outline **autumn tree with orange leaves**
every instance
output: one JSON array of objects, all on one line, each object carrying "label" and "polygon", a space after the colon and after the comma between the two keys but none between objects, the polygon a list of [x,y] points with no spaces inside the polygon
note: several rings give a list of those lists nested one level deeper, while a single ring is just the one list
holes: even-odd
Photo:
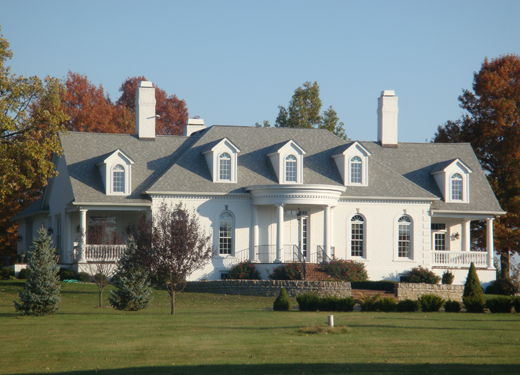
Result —
[{"label": "autumn tree with orange leaves", "polygon": [[[495,248],[501,256],[501,277],[509,277],[509,258],[512,253],[520,254],[520,86],[520,57],[514,53],[490,60],[486,58],[479,72],[474,74],[473,91],[463,89],[463,94],[459,97],[460,107],[467,111],[459,120],[446,122],[443,126],[439,126],[433,142],[470,142],[501,206],[508,213],[494,220]],[[485,231],[477,228],[477,243],[485,244]]]}]

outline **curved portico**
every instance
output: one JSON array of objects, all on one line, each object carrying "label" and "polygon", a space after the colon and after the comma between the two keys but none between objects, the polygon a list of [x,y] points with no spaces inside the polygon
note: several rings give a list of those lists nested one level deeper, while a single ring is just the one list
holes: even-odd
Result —
[{"label": "curved portico", "polygon": [[[253,204],[253,219],[252,242],[252,249],[258,248],[258,206],[274,205],[277,208],[276,258],[275,262],[284,263],[284,207],[293,205],[298,207],[303,206],[319,206],[323,207],[324,215],[324,225],[323,229],[324,249],[326,255],[330,257],[331,235],[331,208],[337,205],[341,195],[347,188],[343,186],[300,184],[287,184],[283,185],[257,185],[244,188],[251,193]],[[257,253],[253,253],[251,259],[258,261]]]}]

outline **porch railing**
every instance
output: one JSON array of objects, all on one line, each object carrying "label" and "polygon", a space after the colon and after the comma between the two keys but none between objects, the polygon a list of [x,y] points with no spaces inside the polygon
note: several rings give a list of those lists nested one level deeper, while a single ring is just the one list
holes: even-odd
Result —
[{"label": "porch railing", "polygon": [[[119,260],[123,254],[123,253],[127,245],[115,245],[109,244],[97,245],[93,245],[87,244],[84,249],[86,261],[103,262],[115,262]],[[80,258],[80,251],[79,246],[74,248],[74,258],[79,261]]]},{"label": "porch railing", "polygon": [[[324,247],[320,245],[317,245],[316,260],[315,262],[320,263],[330,263],[335,257],[335,247],[333,246],[330,247],[331,257],[328,256],[325,251]],[[313,262],[312,260],[313,258],[311,254],[311,256],[311,262]]]},{"label": "porch railing", "polygon": [[469,267],[472,261],[475,265],[475,267],[486,268],[488,267],[488,256],[487,252],[477,251],[432,251],[432,266],[455,267]]},{"label": "porch railing", "polygon": [[[274,263],[277,257],[276,253],[277,253],[276,245],[259,245],[255,247],[255,252],[260,263]],[[291,244],[285,244],[283,250],[284,262],[289,262],[298,261],[298,255],[294,248],[298,246]]]}]

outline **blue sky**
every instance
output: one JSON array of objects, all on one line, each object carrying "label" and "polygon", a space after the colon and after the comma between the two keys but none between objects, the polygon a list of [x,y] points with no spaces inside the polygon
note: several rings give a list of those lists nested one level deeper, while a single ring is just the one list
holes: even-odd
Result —
[{"label": "blue sky", "polygon": [[348,136],[357,140],[377,140],[377,98],[382,90],[395,90],[399,100],[399,141],[423,142],[432,138],[438,125],[461,116],[457,99],[463,88],[471,89],[474,72],[479,70],[485,57],[492,58],[509,53],[520,53],[520,0],[469,1],[215,1],[42,1],[0,0],[0,23],[3,35],[10,43],[14,56],[10,63],[13,74],[65,77],[69,70],[86,75],[96,85],[102,84],[113,100],[119,98],[119,86],[129,76],[144,75],[168,93],[185,99],[191,116],[199,115],[208,124],[252,125],[263,120],[275,121],[279,105],[287,106],[295,89],[307,81],[319,82],[323,109],[332,105],[345,125]]}]

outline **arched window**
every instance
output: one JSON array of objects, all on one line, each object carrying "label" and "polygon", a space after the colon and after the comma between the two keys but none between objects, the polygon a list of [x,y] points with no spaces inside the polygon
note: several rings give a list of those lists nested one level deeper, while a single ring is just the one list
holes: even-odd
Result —
[{"label": "arched window", "polygon": [[295,156],[294,155],[290,155],[285,158],[286,171],[286,181],[289,182],[297,182],[297,160]]},{"label": "arched window", "polygon": [[463,200],[463,180],[461,175],[457,173],[451,177],[451,188],[452,186],[451,196],[452,200]]},{"label": "arched window", "polygon": [[225,211],[220,215],[219,220],[219,254],[227,255],[228,254],[232,254],[233,236],[233,215],[229,211]]},{"label": "arched window", "polygon": [[351,219],[351,256],[362,257],[364,256],[364,235],[365,229],[364,227],[365,221],[362,215],[354,215]]},{"label": "arched window", "polygon": [[351,170],[351,183],[362,183],[362,161],[360,157],[356,156],[354,156],[351,160],[351,166],[350,164]]},{"label": "arched window", "polygon": [[125,170],[123,166],[118,164],[113,169],[113,176],[112,191],[115,193],[124,193],[125,191]]},{"label": "arched window", "polygon": [[231,179],[231,158],[229,154],[227,153],[222,153],[219,158],[219,179],[222,180],[226,180],[230,181]]},{"label": "arched window", "polygon": [[412,220],[409,216],[401,216],[398,220],[398,257],[403,258],[412,258]]}]

